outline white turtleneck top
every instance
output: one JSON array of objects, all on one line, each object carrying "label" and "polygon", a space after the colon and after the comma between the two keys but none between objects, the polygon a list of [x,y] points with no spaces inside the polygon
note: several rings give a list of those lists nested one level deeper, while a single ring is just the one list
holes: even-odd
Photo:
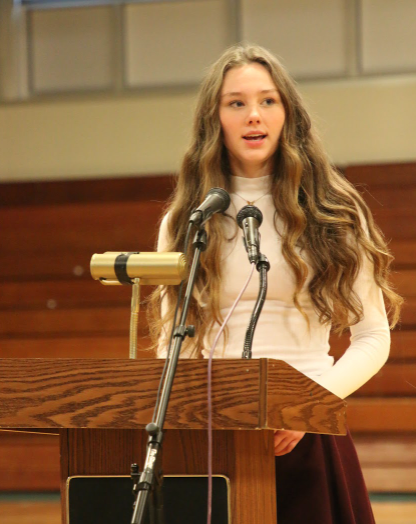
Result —
[{"label": "white turtleneck top", "polygon": [[[346,397],[365,383],[380,369],[387,359],[390,346],[390,333],[381,290],[374,281],[370,262],[365,262],[354,285],[354,289],[362,301],[364,313],[363,320],[351,327],[351,344],[334,366],[334,358],[328,355],[330,327],[321,324],[311,302],[307,288],[313,268],[298,299],[309,319],[310,325],[309,329],[305,319],[293,303],[295,276],[282,255],[280,237],[275,227],[275,210],[270,192],[271,176],[252,179],[232,176],[231,203],[227,213],[235,218],[238,211],[250,201],[261,210],[263,216],[260,249],[270,262],[267,297],[253,339],[253,358],[273,358],[283,360],[341,398]],[[241,231],[234,220],[224,217],[224,226],[228,238],[236,237],[223,247],[223,290],[220,301],[221,314],[225,317],[248,277],[251,269],[243,243]],[[227,325],[229,332],[226,348],[220,338],[213,358],[241,358],[245,334],[258,293],[258,275],[256,270],[250,283]],[[164,252],[167,241],[167,214],[162,221],[157,249]],[[206,336],[203,353],[204,357],[208,357],[217,329]],[[162,336],[159,346],[158,356],[166,357],[166,337]]]}]

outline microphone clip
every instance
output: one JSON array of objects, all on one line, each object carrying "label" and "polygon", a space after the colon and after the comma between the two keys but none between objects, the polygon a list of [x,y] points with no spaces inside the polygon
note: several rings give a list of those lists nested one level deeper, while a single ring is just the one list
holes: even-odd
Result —
[{"label": "microphone clip", "polygon": [[267,272],[268,272],[270,268],[270,263],[265,255],[260,253],[258,259],[256,263],[256,268],[259,273],[263,267]]}]

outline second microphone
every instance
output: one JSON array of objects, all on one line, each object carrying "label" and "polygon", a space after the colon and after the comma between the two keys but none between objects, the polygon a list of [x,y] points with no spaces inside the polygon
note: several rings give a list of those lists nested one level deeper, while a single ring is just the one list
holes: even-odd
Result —
[{"label": "second microphone", "polygon": [[243,231],[244,242],[250,263],[258,264],[257,263],[260,253],[260,239],[259,228],[263,220],[263,216],[260,210],[256,206],[248,205],[242,208],[236,216],[238,225]]}]

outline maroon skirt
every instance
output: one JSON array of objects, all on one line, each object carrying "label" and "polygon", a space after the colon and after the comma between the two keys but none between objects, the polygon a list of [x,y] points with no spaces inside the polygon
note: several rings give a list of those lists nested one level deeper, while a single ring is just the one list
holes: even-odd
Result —
[{"label": "maroon skirt", "polygon": [[339,436],[306,434],[297,445],[289,454],[276,458],[276,480],[278,524],[375,524],[374,517],[355,448],[349,432],[347,436]]}]

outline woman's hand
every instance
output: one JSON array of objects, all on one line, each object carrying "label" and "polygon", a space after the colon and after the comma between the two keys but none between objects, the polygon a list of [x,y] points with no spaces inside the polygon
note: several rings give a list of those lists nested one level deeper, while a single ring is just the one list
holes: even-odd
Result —
[{"label": "woman's hand", "polygon": [[286,454],[292,451],[305,434],[305,432],[294,431],[284,430],[279,430],[274,432],[274,444],[275,456],[281,456]]}]

